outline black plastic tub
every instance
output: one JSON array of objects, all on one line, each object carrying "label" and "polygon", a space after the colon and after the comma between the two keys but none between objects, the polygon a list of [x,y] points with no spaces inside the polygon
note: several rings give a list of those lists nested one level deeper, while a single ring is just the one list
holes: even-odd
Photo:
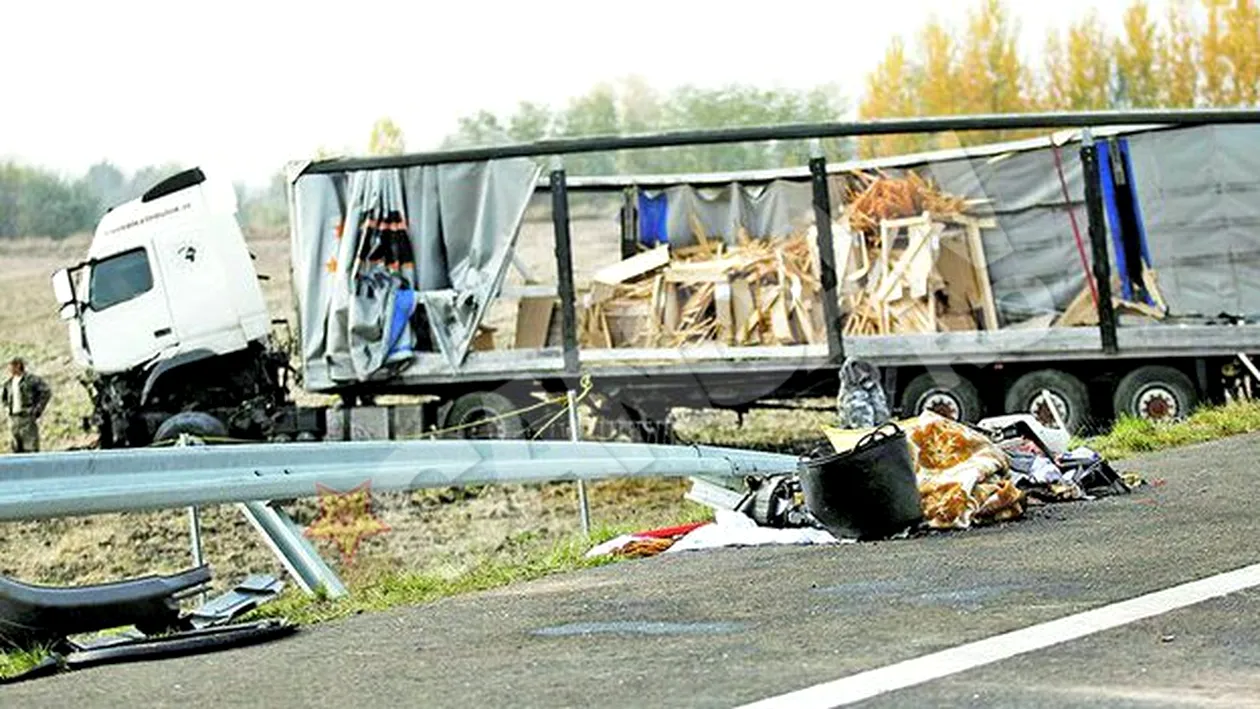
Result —
[{"label": "black plastic tub", "polygon": [[874,539],[886,538],[917,525],[922,519],[920,495],[905,432],[893,423],[887,423],[862,438],[852,450],[800,463],[799,475],[807,509],[826,529],[839,538]]}]

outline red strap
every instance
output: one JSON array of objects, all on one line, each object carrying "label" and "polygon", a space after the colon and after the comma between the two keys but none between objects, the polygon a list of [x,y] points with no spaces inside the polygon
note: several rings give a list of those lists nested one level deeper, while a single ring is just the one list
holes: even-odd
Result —
[{"label": "red strap", "polygon": [[634,533],[633,536],[638,537],[661,538],[667,538],[685,534],[699,527],[709,524],[709,522],[698,522],[689,524],[676,526],[641,532]]},{"label": "red strap", "polygon": [[1082,236],[1071,203],[1071,199],[1066,181],[1059,149],[1051,136],[1051,145],[1062,192],[1066,203],[1077,248],[1095,308],[1098,306],[1099,298],[1096,285],[1091,273],[1083,242]]}]

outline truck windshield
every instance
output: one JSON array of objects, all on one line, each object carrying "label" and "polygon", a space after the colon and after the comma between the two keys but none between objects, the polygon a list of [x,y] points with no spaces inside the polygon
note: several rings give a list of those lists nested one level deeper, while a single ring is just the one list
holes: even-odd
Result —
[{"label": "truck windshield", "polygon": [[89,305],[94,310],[101,310],[134,298],[150,290],[152,286],[152,276],[145,248],[138,248],[106,258],[93,265],[90,272]]}]

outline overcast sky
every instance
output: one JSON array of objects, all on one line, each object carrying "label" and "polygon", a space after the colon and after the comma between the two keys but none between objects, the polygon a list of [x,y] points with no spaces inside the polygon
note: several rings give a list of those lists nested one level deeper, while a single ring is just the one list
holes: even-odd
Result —
[{"label": "overcast sky", "polygon": [[[452,130],[458,117],[479,109],[508,110],[522,99],[561,104],[600,81],[637,73],[662,90],[681,83],[716,85],[733,81],[800,88],[836,81],[853,103],[888,41],[896,32],[913,33],[933,7],[945,21],[960,23],[974,1],[904,0],[807,2],[784,0],[746,4],[692,0],[620,2],[541,0],[506,2],[281,2],[272,0],[191,2],[7,0],[0,25],[0,154],[73,174],[106,157],[128,170],[170,159],[228,173],[233,180],[261,183],[291,159],[308,157],[318,146],[363,151],[374,119],[389,115],[403,128],[409,150],[431,149]],[[1125,0],[1007,0],[1034,47],[1046,30],[1097,8],[1104,23],[1118,28]]]}]

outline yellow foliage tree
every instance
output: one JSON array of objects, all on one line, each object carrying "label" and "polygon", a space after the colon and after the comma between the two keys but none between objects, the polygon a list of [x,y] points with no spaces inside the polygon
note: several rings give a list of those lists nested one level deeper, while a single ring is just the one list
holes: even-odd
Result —
[{"label": "yellow foliage tree", "polygon": [[[1017,46],[1018,24],[1011,19],[1008,9],[1002,0],[980,0],[979,7],[968,12],[967,32],[961,44],[957,85],[960,95],[962,111],[966,113],[1014,113],[1028,111],[1035,93],[1031,90],[1032,72],[1020,58]],[[958,136],[963,143],[1009,139],[1017,135],[990,130],[979,135]]]},{"label": "yellow foliage tree", "polygon": [[405,152],[405,141],[401,130],[390,118],[381,118],[373,125],[369,143],[369,153],[373,155],[398,155]]},{"label": "yellow foliage tree", "polygon": [[1230,67],[1226,40],[1225,15],[1226,7],[1230,0],[1201,0],[1206,14],[1206,24],[1200,42],[1200,61],[1203,80],[1203,99],[1209,106],[1224,106],[1230,104],[1230,92],[1229,79]]},{"label": "yellow foliage tree", "polygon": [[[865,95],[859,105],[858,114],[863,119],[910,117],[916,115],[918,111],[916,98],[918,86],[917,76],[907,57],[903,40],[897,36],[890,43],[881,62],[867,78]],[[890,135],[865,138],[859,141],[859,153],[866,157],[897,154],[914,151],[921,146],[921,138],[913,135]]]},{"label": "yellow foliage tree", "polygon": [[1260,4],[1255,0],[1234,0],[1224,11],[1225,28],[1221,39],[1223,57],[1229,65],[1229,92],[1225,95],[1229,105],[1254,106],[1260,98]]},{"label": "yellow foliage tree", "polygon": [[1064,41],[1057,30],[1052,30],[1047,38],[1045,54],[1046,88],[1046,104],[1054,110],[1101,110],[1112,106],[1111,77],[1111,49],[1095,12],[1091,11],[1086,17],[1070,26]]},{"label": "yellow foliage tree", "polygon": [[1162,35],[1158,43],[1156,55],[1161,88],[1160,103],[1164,108],[1190,108],[1196,105],[1199,92],[1199,66],[1198,55],[1199,39],[1187,0],[1170,0],[1166,20],[1166,34]]},{"label": "yellow foliage tree", "polygon": [[1150,108],[1159,106],[1161,101],[1161,85],[1165,77],[1160,75],[1157,59],[1160,39],[1155,21],[1150,15],[1146,0],[1137,0],[1125,11],[1123,20],[1124,38],[1116,40],[1113,50],[1119,87],[1119,99],[1122,105],[1135,108]]}]

